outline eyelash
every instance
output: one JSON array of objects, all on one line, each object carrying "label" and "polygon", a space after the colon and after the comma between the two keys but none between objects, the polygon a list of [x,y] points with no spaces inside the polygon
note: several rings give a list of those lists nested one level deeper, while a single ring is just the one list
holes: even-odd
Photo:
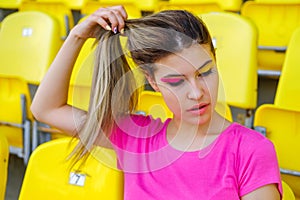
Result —
[{"label": "eyelash", "polygon": [[177,82],[174,82],[170,83],[172,82],[168,83],[170,86],[174,86],[175,87],[180,85],[184,80],[182,79]]},{"label": "eyelash", "polygon": [[201,73],[198,74],[198,77],[205,77],[209,75],[213,72],[212,68],[211,68],[205,72]]},{"label": "eyelash", "polygon": [[[212,68],[207,71],[202,73],[200,73],[196,76],[198,77],[205,77],[209,75],[213,72]],[[168,83],[169,85],[174,87],[178,86],[183,82],[185,81],[182,79],[177,82],[171,82],[173,83],[170,82]]]}]

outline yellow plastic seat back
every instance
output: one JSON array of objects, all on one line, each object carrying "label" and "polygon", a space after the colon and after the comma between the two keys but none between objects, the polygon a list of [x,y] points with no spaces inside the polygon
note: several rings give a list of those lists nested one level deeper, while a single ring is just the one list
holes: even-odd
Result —
[{"label": "yellow plastic seat back", "polygon": [[263,3],[274,3],[272,4],[280,3],[278,4],[287,3],[300,3],[300,0],[283,0],[285,1],[279,0],[255,0],[256,2]]},{"label": "yellow plastic seat back", "polygon": [[225,0],[227,1],[221,0],[204,0],[200,1],[194,0],[187,1],[181,0],[171,0],[167,1],[162,1],[158,2],[159,8],[159,10],[172,9],[183,9],[188,10],[196,14],[207,13],[207,12],[218,11],[228,11],[239,12],[241,8],[241,6],[243,2],[242,0]]},{"label": "yellow plastic seat back", "polygon": [[71,142],[70,138],[61,138],[42,144],[34,150],[30,158],[25,174],[19,198],[21,200],[25,200],[29,199],[33,200],[48,199],[50,200],[55,199],[59,200],[70,199],[74,200],[89,199],[102,199],[119,200],[123,199],[123,173],[116,169],[116,157],[113,150],[98,147],[93,151],[84,164],[80,166],[79,162],[73,167],[71,167],[71,160],[66,160],[78,140]]},{"label": "yellow plastic seat back", "polygon": [[219,4],[221,5],[222,9],[226,11],[239,12],[244,1],[242,0],[228,0],[226,1],[222,0],[218,0]]},{"label": "yellow plastic seat back", "polygon": [[7,180],[8,172],[9,152],[9,146],[7,140],[5,136],[1,131],[0,133],[0,178],[1,176],[0,183],[0,199],[2,200],[2,199],[4,200],[5,196]]},{"label": "yellow plastic seat back", "polygon": [[163,1],[164,0],[146,0],[142,1],[136,1],[136,5],[138,6],[141,11],[148,12],[152,13],[156,11],[159,4],[159,3]]},{"label": "yellow plastic seat back", "polygon": [[217,67],[219,71],[220,81],[220,93],[224,90],[225,98],[220,100],[221,102],[225,101],[229,105],[244,109],[254,109],[257,104],[257,60],[256,55],[257,33],[254,25],[248,20],[235,13],[219,12],[213,12],[215,13],[210,13],[199,15],[206,24],[212,37],[216,50]]},{"label": "yellow plastic seat back", "polygon": [[294,193],[290,187],[286,182],[282,181],[283,195],[283,196],[282,200],[295,200],[295,196]]},{"label": "yellow plastic seat back", "polygon": [[16,76],[21,77],[32,84],[39,84],[55,56],[62,43],[59,34],[59,27],[55,20],[48,15],[37,11],[31,11],[23,12],[19,11],[8,16],[3,20],[0,31],[0,74]]},{"label": "yellow plastic seat back", "polygon": [[300,112],[283,109],[274,105],[266,104],[259,107],[256,112],[254,123],[255,127],[264,127],[266,130],[266,135],[274,144],[276,148],[279,161],[280,167],[288,169],[298,170],[300,173],[300,162],[298,157],[300,150],[299,146],[300,136],[299,128],[298,126],[300,122]]},{"label": "yellow plastic seat back", "polygon": [[[33,117],[30,111],[29,113],[29,108],[31,101],[27,84],[25,81],[19,78],[1,76],[0,74],[0,111],[1,109],[0,116],[0,121],[15,124],[22,124],[24,119],[22,118],[28,118],[32,120]],[[22,133],[22,129],[17,127],[5,126],[0,126],[0,132],[6,135],[8,141],[11,146],[19,147],[23,147]],[[26,107],[24,108],[28,115],[23,116],[22,99],[21,95],[24,95],[24,98],[26,98]]]},{"label": "yellow plastic seat back", "polygon": [[74,106],[87,111],[88,109],[90,97],[90,91],[91,87],[95,56],[95,46],[93,46],[93,45],[95,41],[94,39],[88,39],[82,48],[74,66],[70,82],[70,85],[68,97],[68,103]]},{"label": "yellow plastic seat back", "polygon": [[299,57],[300,53],[300,27],[295,30],[288,45],[288,50],[287,48],[286,57],[283,65],[282,72],[282,76],[280,77],[274,103],[276,105],[288,109],[300,111],[300,86],[299,82],[300,68],[300,61]]},{"label": "yellow plastic seat back", "polygon": [[[279,162],[280,168],[284,169],[284,173],[286,173],[285,170],[292,171],[296,171],[300,176],[300,167],[299,154],[300,150],[299,146],[300,136],[299,126],[300,122],[300,112],[296,111],[287,110],[273,105],[268,105],[266,104],[259,107],[256,112],[254,120],[254,126],[257,130],[261,130],[265,133],[267,138],[271,140],[275,146]],[[296,177],[282,176],[283,180],[288,183],[293,190],[296,196],[300,197],[300,190],[299,186],[300,178]]]},{"label": "yellow plastic seat back", "polygon": [[253,21],[257,27],[259,35],[258,42],[258,67],[263,75],[265,70],[270,71],[281,72],[282,66],[284,60],[285,54],[286,49],[292,34],[295,29],[300,26],[300,2],[292,3],[284,1],[278,2],[264,2],[248,1],[243,4],[241,11],[241,15],[247,17]]},{"label": "yellow plastic seat back", "polygon": [[67,5],[69,9],[74,10],[81,10],[86,1],[89,1],[87,0],[63,0],[63,2]]},{"label": "yellow plastic seat back", "polygon": [[232,113],[230,107],[226,102],[218,101],[215,108],[216,112],[218,113],[226,119],[231,122],[233,121]]},{"label": "yellow plastic seat back", "polygon": [[58,22],[60,30],[60,35],[62,40],[64,40],[68,34],[71,29],[72,29],[74,25],[74,21],[71,9],[68,6],[64,1],[54,0],[34,0],[36,1],[28,0],[23,0],[22,4],[20,6],[19,11],[39,11],[45,13],[46,13],[52,17]]},{"label": "yellow plastic seat back", "polygon": [[140,18],[142,15],[138,5],[137,4],[134,0],[98,0],[94,1],[88,1],[84,4],[82,9],[81,12],[83,15],[87,15],[91,14],[101,7],[106,7],[110,6],[123,5],[127,12],[128,16],[128,18]]},{"label": "yellow plastic seat back", "polygon": [[267,137],[274,143],[277,152],[283,180],[288,183],[295,193],[296,197],[300,198],[300,190],[299,186],[300,180],[300,164],[299,155],[300,149],[299,145],[300,137],[300,131],[299,127],[300,121],[300,108],[299,104],[300,98],[300,90],[298,78],[300,71],[298,67],[300,63],[299,58],[298,60],[300,49],[299,43],[300,41],[300,27],[293,34],[288,46],[284,63],[278,85],[274,105],[266,104],[261,106],[257,109],[254,121],[254,126],[259,129],[261,129],[265,132]]},{"label": "yellow plastic seat back", "polygon": [[1,1],[0,2],[0,8],[9,9],[18,9],[20,5],[23,0],[3,0]]},{"label": "yellow plastic seat back", "polygon": [[30,139],[31,131],[30,125],[33,117],[29,110],[31,102],[29,91],[26,81],[18,77],[12,77],[4,76],[0,74],[0,134],[4,134],[8,141],[10,149],[10,153],[15,154],[24,159],[25,164],[27,163],[30,153]]},{"label": "yellow plastic seat back", "polygon": [[173,114],[169,109],[165,103],[161,93],[157,92],[149,91],[144,90],[146,91],[142,91],[139,97],[138,105],[136,109],[136,113],[138,114],[147,115],[151,115],[154,119],[159,118],[163,121],[164,121],[168,118],[172,118],[173,116]]},{"label": "yellow plastic seat back", "polygon": [[207,0],[203,1],[193,0],[188,1],[180,0],[168,0],[170,1],[160,2],[158,8],[157,12],[158,11],[165,10],[186,10],[191,12],[196,15],[204,13],[206,13],[214,11],[222,11],[222,9],[218,2],[213,0]]}]

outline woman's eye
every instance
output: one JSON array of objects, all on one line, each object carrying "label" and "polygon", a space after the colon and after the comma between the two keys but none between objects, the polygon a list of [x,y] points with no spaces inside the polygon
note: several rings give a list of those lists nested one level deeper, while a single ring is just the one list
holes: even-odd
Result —
[{"label": "woman's eye", "polygon": [[182,78],[181,80],[174,82],[169,82],[168,84],[172,86],[178,86],[184,81]]},{"label": "woman's eye", "polygon": [[212,72],[212,68],[204,72],[198,74],[198,77],[204,77],[210,75]]},{"label": "woman's eye", "polygon": [[177,86],[181,84],[184,80],[181,78],[162,78],[161,81],[166,83],[171,86]]}]

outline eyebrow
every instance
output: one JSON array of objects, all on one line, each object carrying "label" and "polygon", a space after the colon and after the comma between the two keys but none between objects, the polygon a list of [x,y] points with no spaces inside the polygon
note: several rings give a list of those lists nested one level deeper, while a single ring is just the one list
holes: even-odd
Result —
[{"label": "eyebrow", "polygon": [[[198,68],[196,71],[198,71],[202,68],[206,66],[208,64],[212,62],[212,59],[208,60],[205,62],[199,67]],[[164,78],[175,77],[183,76],[185,75],[179,74],[169,74],[165,76],[164,77]]]}]

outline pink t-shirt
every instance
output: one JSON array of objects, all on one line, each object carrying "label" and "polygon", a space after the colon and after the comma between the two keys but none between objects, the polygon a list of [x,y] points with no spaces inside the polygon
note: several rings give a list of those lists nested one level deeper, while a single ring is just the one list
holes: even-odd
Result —
[{"label": "pink t-shirt", "polygon": [[276,155],[273,144],[261,134],[236,123],[231,124],[226,130],[221,133],[215,141],[200,151],[186,152],[174,149],[168,142],[166,138],[166,128],[170,120],[163,123],[159,120],[155,120],[150,117],[133,115],[119,120],[118,119],[117,125],[110,137],[118,157],[118,162],[119,166],[124,172],[125,180],[124,187],[124,200],[146,200],[150,199],[161,200],[190,200],[200,199],[215,200],[235,200],[252,191],[264,185],[273,183],[278,184],[278,189],[282,194],[282,189],[280,175]]}]

